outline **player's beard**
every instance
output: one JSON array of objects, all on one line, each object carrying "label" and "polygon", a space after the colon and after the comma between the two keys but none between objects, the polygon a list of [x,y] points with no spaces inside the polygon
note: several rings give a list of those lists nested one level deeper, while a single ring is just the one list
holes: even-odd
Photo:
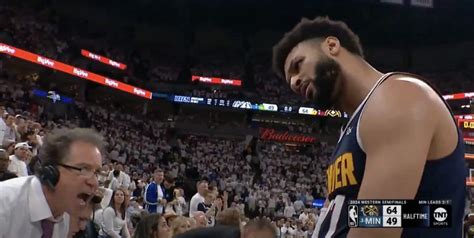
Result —
[{"label": "player's beard", "polygon": [[318,109],[330,109],[334,108],[337,100],[337,96],[335,92],[336,88],[336,84],[337,80],[340,80],[341,72],[341,68],[339,64],[334,60],[326,56],[323,56],[320,61],[316,64],[315,69],[315,80],[311,83],[315,86],[316,92],[313,98],[313,102]]}]

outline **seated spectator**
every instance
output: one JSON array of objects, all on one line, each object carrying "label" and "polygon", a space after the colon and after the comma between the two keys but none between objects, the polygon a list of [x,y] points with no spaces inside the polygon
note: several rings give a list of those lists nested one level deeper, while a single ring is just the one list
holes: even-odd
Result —
[{"label": "seated spectator", "polygon": [[179,216],[170,221],[169,224],[171,228],[172,234],[174,236],[184,233],[190,230],[191,230],[191,222],[188,220],[190,219],[183,216]]},{"label": "seated spectator", "polygon": [[31,148],[27,143],[23,142],[21,143],[17,143],[15,146],[15,154],[10,156],[10,164],[8,168],[9,171],[16,174],[18,177],[27,176],[28,176],[28,172],[26,163],[25,162],[27,158],[27,154],[29,149]]},{"label": "seated spectator", "polygon": [[171,231],[169,227],[164,218],[159,214],[150,214],[152,215],[147,215],[141,219],[136,228],[133,238],[171,238],[172,236]]},{"label": "seated spectator", "polygon": [[109,206],[103,212],[103,220],[99,234],[101,238],[120,238],[122,237],[129,238],[131,237],[128,229],[125,217],[126,213],[125,192],[123,189],[119,188],[113,192],[112,199]]}]

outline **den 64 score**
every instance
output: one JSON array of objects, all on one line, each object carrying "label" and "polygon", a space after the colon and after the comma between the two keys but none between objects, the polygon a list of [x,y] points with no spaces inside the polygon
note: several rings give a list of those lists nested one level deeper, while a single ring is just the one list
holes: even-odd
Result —
[{"label": "den 64 score", "polygon": [[451,227],[452,223],[451,214],[451,200],[349,200],[347,209],[348,215],[348,225],[352,228],[413,228],[438,228]]}]

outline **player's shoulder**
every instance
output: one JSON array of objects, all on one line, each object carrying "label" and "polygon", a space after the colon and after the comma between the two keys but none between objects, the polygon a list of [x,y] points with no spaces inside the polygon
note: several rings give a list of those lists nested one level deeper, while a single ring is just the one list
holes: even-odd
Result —
[{"label": "player's shoulder", "polygon": [[410,102],[414,102],[411,100],[420,100],[424,101],[439,100],[439,97],[435,90],[428,84],[426,80],[419,76],[410,74],[405,74],[402,73],[398,74],[393,74],[388,77],[374,92],[373,97],[380,99],[384,99],[388,103],[406,102],[406,100],[410,100]]},{"label": "player's shoulder", "polygon": [[[441,110],[439,110],[443,105],[441,98],[434,89],[422,80],[414,76],[401,74],[390,75],[380,86],[379,85],[367,101],[361,116],[361,127],[384,132],[397,131],[401,127],[411,128],[411,125],[415,125],[420,123],[424,124],[426,131],[433,127],[436,123],[437,117]],[[428,118],[431,120],[426,120]]]},{"label": "player's shoulder", "polygon": [[435,108],[442,104],[442,100],[435,90],[426,82],[422,78],[415,75],[405,74],[393,74],[386,79],[373,93],[367,102],[366,108],[371,108],[374,110],[366,110],[375,112],[380,117],[404,116],[415,115],[429,115],[433,113]]}]

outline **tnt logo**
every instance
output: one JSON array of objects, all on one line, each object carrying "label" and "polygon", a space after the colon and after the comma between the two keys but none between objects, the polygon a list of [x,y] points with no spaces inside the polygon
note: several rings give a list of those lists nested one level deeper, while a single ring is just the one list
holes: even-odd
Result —
[{"label": "tnt logo", "polygon": [[441,207],[440,207],[436,209],[435,208],[433,215],[434,215],[434,219],[439,222],[442,222],[446,220],[448,216],[448,214],[447,210]]}]

